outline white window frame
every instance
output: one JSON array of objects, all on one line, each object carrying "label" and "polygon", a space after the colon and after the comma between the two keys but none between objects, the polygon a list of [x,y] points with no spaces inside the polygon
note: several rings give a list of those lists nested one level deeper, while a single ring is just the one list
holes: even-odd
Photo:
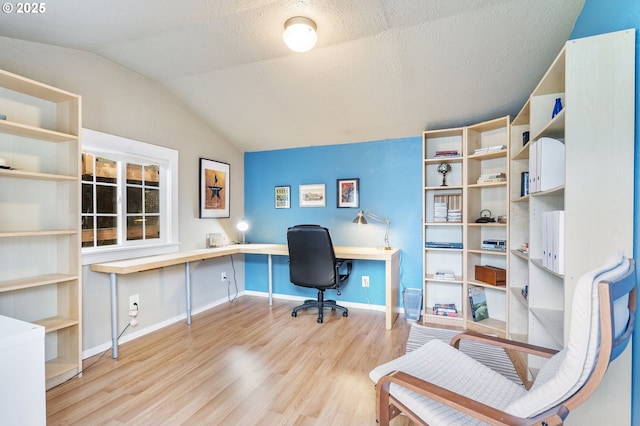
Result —
[{"label": "white window frame", "polygon": [[[118,136],[108,134],[89,129],[82,129],[82,151],[105,157],[114,160],[157,164],[161,167],[160,178],[160,214],[162,218],[160,240],[138,240],[128,241],[116,246],[87,247],[82,249],[82,265],[176,252],[179,250],[179,238],[178,227],[179,223],[178,196],[178,150],[163,147]],[[125,182],[121,180],[118,186],[118,204],[122,203],[120,190],[125,188]],[[125,223],[126,214],[122,213],[118,218],[119,228]]]}]

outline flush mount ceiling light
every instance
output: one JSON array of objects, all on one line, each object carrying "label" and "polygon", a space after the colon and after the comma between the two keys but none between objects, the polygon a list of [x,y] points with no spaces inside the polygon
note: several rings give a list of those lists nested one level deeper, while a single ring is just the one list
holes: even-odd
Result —
[{"label": "flush mount ceiling light", "polygon": [[313,48],[317,42],[316,25],[314,21],[305,17],[292,17],[285,22],[284,27],[285,28],[283,36],[285,44],[292,50],[296,52],[306,52]]}]

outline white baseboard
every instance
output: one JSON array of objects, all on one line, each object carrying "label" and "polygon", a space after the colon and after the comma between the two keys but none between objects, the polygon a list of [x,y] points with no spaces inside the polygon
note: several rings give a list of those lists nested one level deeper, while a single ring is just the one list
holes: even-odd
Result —
[{"label": "white baseboard", "polygon": [[[180,321],[186,321],[186,311],[185,313],[168,319],[144,328],[123,335],[119,340],[119,345],[136,339],[143,336]],[[386,309],[384,305],[377,305],[342,301],[338,301],[339,304],[348,308],[360,309],[385,312]],[[112,347],[110,341],[97,346],[84,350],[82,354],[83,360],[106,351]],[[212,308],[228,302],[228,298],[224,298],[199,308],[192,311],[192,316]],[[303,301],[310,298],[308,297],[280,294],[273,294],[273,299]],[[239,292],[237,298],[246,295],[268,298],[268,292],[262,292],[245,290]],[[404,309],[400,307],[398,312],[403,313]]]}]

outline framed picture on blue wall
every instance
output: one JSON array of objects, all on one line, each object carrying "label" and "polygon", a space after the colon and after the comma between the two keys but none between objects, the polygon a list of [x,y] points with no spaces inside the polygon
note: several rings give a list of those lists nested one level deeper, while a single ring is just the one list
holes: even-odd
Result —
[{"label": "framed picture on blue wall", "polygon": [[286,208],[290,208],[290,186],[276,186],[274,192],[275,204],[275,208],[278,209]]},{"label": "framed picture on blue wall", "polygon": [[299,185],[299,207],[326,207],[326,197],[325,184],[308,184],[306,185]]},{"label": "framed picture on blue wall", "polygon": [[359,208],[359,178],[352,178],[348,179],[337,179],[337,208]]}]

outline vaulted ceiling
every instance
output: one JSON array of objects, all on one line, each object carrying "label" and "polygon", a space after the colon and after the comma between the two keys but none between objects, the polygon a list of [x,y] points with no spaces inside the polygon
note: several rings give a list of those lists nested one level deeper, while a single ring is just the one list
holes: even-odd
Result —
[{"label": "vaulted ceiling", "polygon": [[[585,0],[148,0],[57,0],[45,3],[46,13],[19,16],[14,12],[0,14],[0,36],[9,37],[92,52],[158,82],[242,151],[253,151],[355,142],[420,135],[424,129],[464,125],[509,114],[515,115],[568,38]],[[291,16],[308,16],[318,24],[318,45],[308,53],[293,53],[283,43],[282,34],[284,22]]]}]

